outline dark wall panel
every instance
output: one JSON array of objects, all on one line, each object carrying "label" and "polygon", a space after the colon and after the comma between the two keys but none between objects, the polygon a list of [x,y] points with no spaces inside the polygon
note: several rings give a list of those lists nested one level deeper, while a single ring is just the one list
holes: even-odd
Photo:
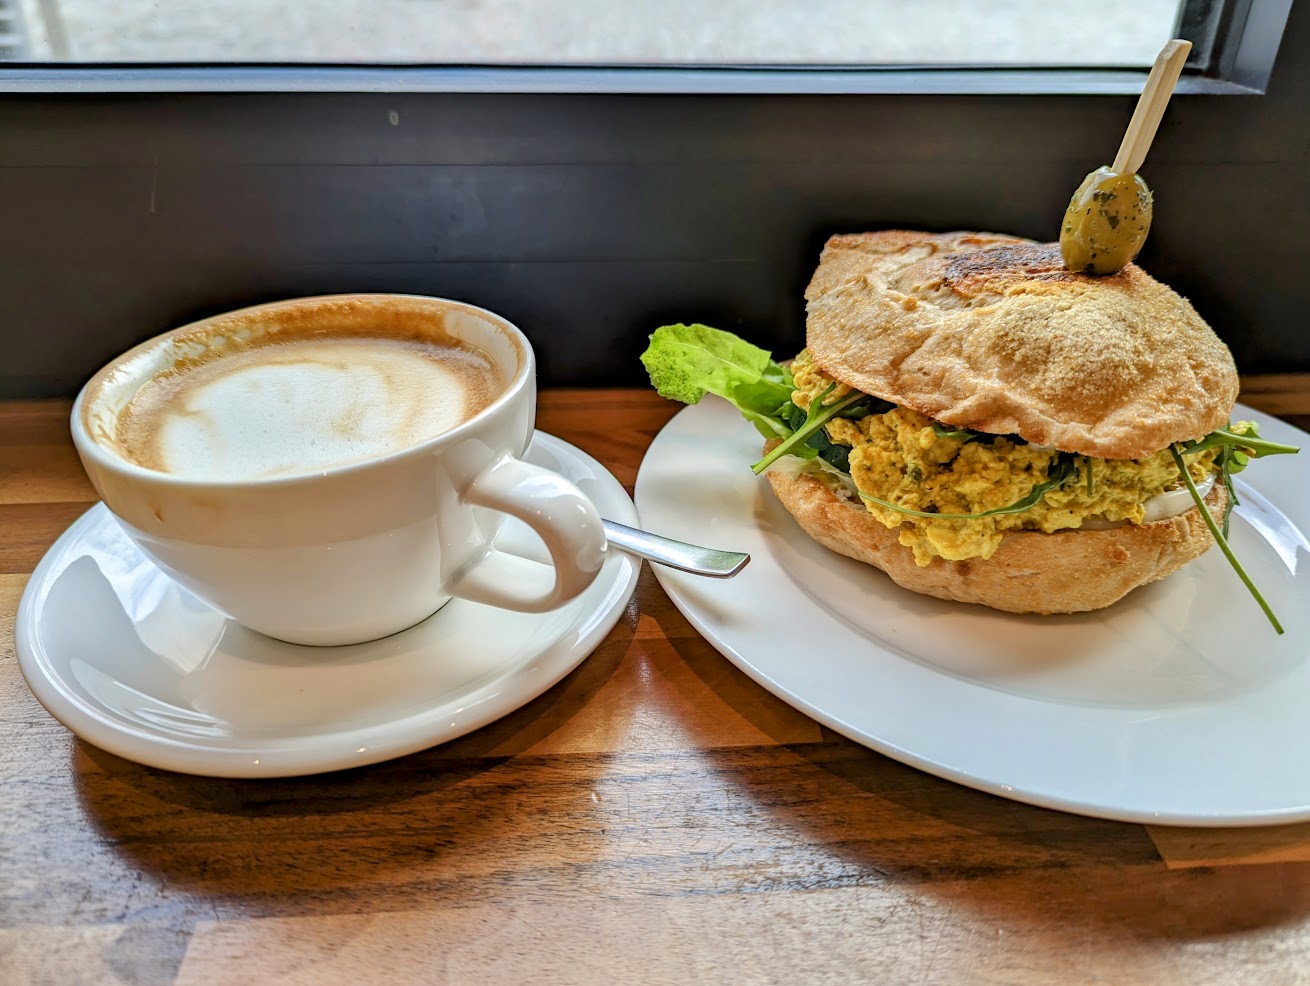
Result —
[{"label": "dark wall panel", "polygon": [[[544,384],[599,385],[642,381],[636,356],[653,326],[679,318],[709,320],[790,352],[803,340],[802,290],[827,233],[890,226],[994,229],[1051,239],[1069,194],[1087,170],[1111,156],[1134,103],[1125,97],[765,96],[706,97],[471,94],[0,96],[0,397],[69,394],[108,357],[141,339],[193,318],[259,301],[308,293],[369,290],[444,294],[497,309],[521,324],[539,349]],[[1156,226],[1141,263],[1194,300],[1231,346],[1244,372],[1310,370],[1310,337],[1301,314],[1305,231],[1310,219],[1310,6],[1297,4],[1268,96],[1189,96],[1176,99],[1144,171],[1157,193]]]}]

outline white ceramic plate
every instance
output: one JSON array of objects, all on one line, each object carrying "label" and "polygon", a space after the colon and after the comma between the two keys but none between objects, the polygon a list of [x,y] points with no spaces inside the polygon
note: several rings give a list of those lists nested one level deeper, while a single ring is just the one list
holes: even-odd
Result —
[{"label": "white ceramic plate", "polygon": [[[830,552],[805,536],[749,466],[761,456],[761,440],[728,404],[711,398],[678,414],[651,444],[637,480],[637,501],[645,526],[673,537],[752,553],[752,563],[733,581],[696,580],[665,569],[655,574],[683,613],[730,660],[774,694],[855,741],[936,775],[1016,800],[1096,816],[1149,823],[1249,825],[1310,819],[1310,544],[1310,451],[1258,460],[1242,475],[1230,542],[1287,628],[1278,638],[1217,549],[1164,581],[1139,589],[1111,608],[1082,616],[1026,617],[932,599],[900,589],[879,571]],[[1310,436],[1277,420],[1240,406],[1234,417],[1257,420],[1265,437],[1306,447]]]},{"label": "white ceramic plate", "polygon": [[[544,692],[577,666],[616,624],[635,588],[640,562],[611,550],[596,581],[577,599],[550,614],[518,614],[454,599],[425,623],[382,640],[348,647],[312,648],[279,642],[239,627],[180,588],[139,553],[101,503],[75,522],[42,559],[26,587],[15,628],[19,665],[35,695],[50,712],[79,736],[110,752],[149,765],[188,773],[233,777],[281,777],[354,767],[410,753],[463,735],[512,711]],[[527,459],[565,475],[591,497],[604,517],[636,526],[637,512],[622,486],[600,463],[567,443],[537,431]],[[550,580],[544,548],[523,524],[511,520],[498,537],[498,547],[525,558],[522,578]]]}]

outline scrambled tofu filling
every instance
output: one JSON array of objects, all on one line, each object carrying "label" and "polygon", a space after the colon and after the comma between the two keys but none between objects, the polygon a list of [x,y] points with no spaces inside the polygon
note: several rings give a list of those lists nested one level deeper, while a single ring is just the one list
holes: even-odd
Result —
[{"label": "scrambled tofu filling", "polygon": [[[835,418],[825,426],[831,442],[849,446],[850,477],[859,492],[914,511],[946,514],[976,514],[1009,506],[1027,497],[1036,485],[1046,482],[1061,453],[1002,436],[980,440],[939,435],[928,417],[900,406],[857,419]],[[1086,520],[1142,523],[1145,501],[1182,483],[1168,449],[1141,460],[1115,460],[1074,456],[1077,474],[1024,511],[965,520],[918,517],[862,500],[871,515],[891,530],[900,527],[899,542],[913,550],[917,565],[927,566],[935,556],[954,561],[992,557],[1006,531],[1024,530],[1050,532],[1081,527]],[[816,368],[804,350],[791,365],[795,381],[794,404],[806,408],[835,382]],[[1216,453],[1212,449],[1188,460],[1192,479],[1200,483],[1212,470]],[[838,383],[824,399],[826,405],[851,392],[849,387]]]}]

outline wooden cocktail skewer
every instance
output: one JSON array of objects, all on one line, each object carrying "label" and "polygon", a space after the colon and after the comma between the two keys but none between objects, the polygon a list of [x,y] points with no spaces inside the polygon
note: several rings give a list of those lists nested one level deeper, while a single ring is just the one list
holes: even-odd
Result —
[{"label": "wooden cocktail skewer", "polygon": [[1118,175],[1136,174],[1144,161],[1192,46],[1190,41],[1174,38],[1164,45],[1154,63],[1111,168]]},{"label": "wooden cocktail skewer", "polygon": [[1100,167],[1088,175],[1072,197],[1061,227],[1060,244],[1065,266],[1071,270],[1101,275],[1115,274],[1135,258],[1148,235],[1152,214],[1152,192],[1138,173],[1153,140],[1192,45],[1188,40],[1174,39],[1165,44],[1155,61],[1111,167]]}]

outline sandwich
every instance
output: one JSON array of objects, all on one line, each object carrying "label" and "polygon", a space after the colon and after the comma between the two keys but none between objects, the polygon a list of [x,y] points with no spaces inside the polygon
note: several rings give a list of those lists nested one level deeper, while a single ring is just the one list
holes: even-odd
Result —
[{"label": "sandwich", "polygon": [[1253,457],[1298,450],[1261,439],[1253,422],[1230,423],[1239,382],[1232,355],[1188,301],[1132,264],[1105,278],[1065,269],[1059,247],[998,234],[891,231],[831,237],[807,289],[806,347],[786,365],[734,335],[699,325],[665,326],[654,333],[643,360],[660,394],[692,404],[711,392],[732,401],[764,438],[764,457],[754,466],[805,533],[830,549],[880,568],[897,584],[916,592],[1016,613],[1071,613],[1107,607],[1140,585],[1165,577],[1218,543],[1276,628],[1278,621],[1230,551],[1225,537],[1236,497],[1231,478]]}]

